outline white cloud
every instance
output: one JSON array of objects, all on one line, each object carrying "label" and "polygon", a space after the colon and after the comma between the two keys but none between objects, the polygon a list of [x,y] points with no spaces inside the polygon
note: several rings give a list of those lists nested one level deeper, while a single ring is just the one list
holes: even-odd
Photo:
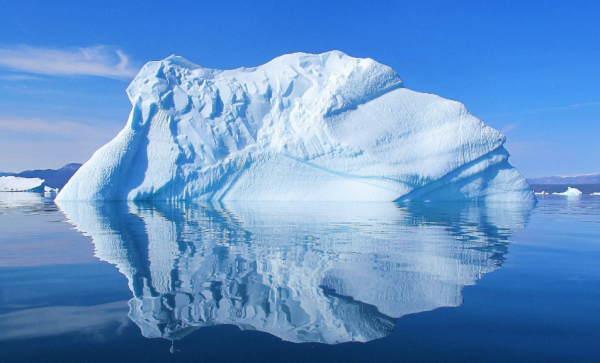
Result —
[{"label": "white cloud", "polygon": [[499,131],[503,134],[505,134],[517,128],[517,124],[512,123],[504,126],[504,128]]},{"label": "white cloud", "polygon": [[100,46],[70,49],[58,49],[24,46],[12,47],[0,48],[0,67],[30,73],[52,75],[89,75],[113,78],[133,78],[140,69],[132,65],[129,58],[121,50]]},{"label": "white cloud", "polygon": [[114,128],[96,127],[70,121],[49,122],[45,120],[34,118],[30,119],[0,119],[0,131],[9,131],[33,134],[45,134],[61,136],[90,136],[101,139],[105,139],[116,135]]},{"label": "white cloud", "polygon": [[564,106],[547,108],[533,109],[522,110],[518,111],[514,111],[499,113],[495,114],[481,115],[481,117],[496,116],[522,114],[534,113],[548,111],[563,110],[567,109],[583,107],[588,106],[600,106],[600,102],[592,102],[590,103],[585,103],[575,104]]},{"label": "white cloud", "polygon": [[35,118],[27,119],[0,119],[0,168],[1,172],[20,172],[24,170],[59,168],[68,163],[87,161],[95,151],[116,136],[123,126],[109,121],[100,119],[94,120],[88,120],[84,123],[69,120],[49,121]]},{"label": "white cloud", "polygon": [[28,75],[20,74],[12,74],[10,75],[6,75],[0,76],[0,79],[4,80],[13,81],[32,80],[41,81],[45,81],[46,79],[41,77]]}]

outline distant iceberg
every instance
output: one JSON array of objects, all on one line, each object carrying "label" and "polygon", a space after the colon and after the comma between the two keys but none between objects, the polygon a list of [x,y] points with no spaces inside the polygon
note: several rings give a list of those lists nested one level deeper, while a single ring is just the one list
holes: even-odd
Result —
[{"label": "distant iceberg", "polygon": [[370,59],[354,58],[336,50],[318,55],[298,53],[281,56],[262,66],[224,71],[199,67],[178,56],[146,64],[127,89],[133,108],[126,126],[113,140],[99,150],[81,168],[58,195],[57,200],[213,200],[335,201],[534,201],[535,197],[525,179],[508,162],[509,154],[504,147],[505,137],[470,114],[463,104],[434,95],[407,90],[395,70]]},{"label": "distant iceberg", "polygon": [[575,188],[567,187],[567,191],[560,193],[556,192],[551,194],[556,195],[561,195],[574,197],[572,196],[578,196],[582,195],[582,192],[579,190]]},{"label": "distant iceberg", "polygon": [[57,193],[59,192],[59,188],[52,188],[48,186],[44,186],[44,192],[47,193]]},{"label": "distant iceberg", "polygon": [[25,178],[13,176],[4,176],[0,178],[0,192],[40,192],[43,190],[43,186],[44,180],[39,178]]}]

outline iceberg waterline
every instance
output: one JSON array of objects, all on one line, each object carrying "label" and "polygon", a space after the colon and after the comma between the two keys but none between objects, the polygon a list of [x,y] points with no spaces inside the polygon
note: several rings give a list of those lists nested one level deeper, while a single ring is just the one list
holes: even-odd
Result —
[{"label": "iceberg waterline", "polygon": [[59,194],[56,200],[220,200],[347,201],[534,201],[535,197],[524,178],[508,162],[509,155],[503,146],[505,137],[470,114],[462,104],[433,95],[407,90],[394,70],[371,59],[354,58],[333,50],[319,55],[298,53],[281,56],[262,66],[225,71],[203,68],[176,56],[146,64],[127,89],[133,108],[126,126],[114,139],[95,153],[74,176]]}]

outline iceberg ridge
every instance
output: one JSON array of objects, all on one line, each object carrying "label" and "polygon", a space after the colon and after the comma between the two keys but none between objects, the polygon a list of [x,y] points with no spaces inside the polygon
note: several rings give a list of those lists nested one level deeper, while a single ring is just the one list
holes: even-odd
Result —
[{"label": "iceberg ridge", "polygon": [[126,126],[113,140],[99,150],[81,168],[58,195],[57,200],[220,200],[389,201],[400,200],[423,201],[445,200],[498,201],[531,201],[536,200],[524,178],[508,162],[508,153],[503,146],[505,137],[470,114],[461,103],[406,89],[395,70],[370,59],[353,58],[337,51],[317,55],[298,53],[281,56],[259,67],[219,70],[203,68],[177,56],[146,64],[127,89],[133,108]]}]

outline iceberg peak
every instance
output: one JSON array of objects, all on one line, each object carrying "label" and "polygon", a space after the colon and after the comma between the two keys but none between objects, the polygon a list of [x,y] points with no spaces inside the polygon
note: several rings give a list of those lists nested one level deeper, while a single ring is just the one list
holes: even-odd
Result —
[{"label": "iceberg peak", "polygon": [[130,199],[191,200],[401,200],[536,200],[525,181],[507,161],[508,153],[503,149],[504,136],[472,116],[461,103],[405,89],[396,71],[371,59],[353,58],[337,50],[322,54],[293,53],[284,55],[258,67],[223,70],[204,68],[175,55],[145,65],[126,90],[133,107],[125,129],[113,140],[95,153],[58,195],[58,200],[123,200]]}]

